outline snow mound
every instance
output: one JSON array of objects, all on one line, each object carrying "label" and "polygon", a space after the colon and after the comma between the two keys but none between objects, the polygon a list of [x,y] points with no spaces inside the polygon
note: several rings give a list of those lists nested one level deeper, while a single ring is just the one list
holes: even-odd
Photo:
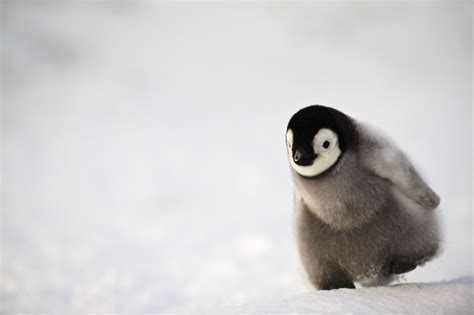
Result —
[{"label": "snow mound", "polygon": [[328,291],[314,291],[298,295],[281,300],[268,300],[255,303],[247,303],[234,308],[235,313],[247,313],[270,314],[279,313],[292,314],[315,313],[362,313],[385,314],[389,313],[446,314],[472,314],[474,309],[473,277],[466,277],[449,281],[430,283],[406,283],[383,287],[377,287],[353,289],[343,289]]}]

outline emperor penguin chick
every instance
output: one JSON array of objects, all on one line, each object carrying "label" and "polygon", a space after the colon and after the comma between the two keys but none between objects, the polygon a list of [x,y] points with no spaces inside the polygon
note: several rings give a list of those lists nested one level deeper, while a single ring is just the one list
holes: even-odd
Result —
[{"label": "emperor penguin chick", "polygon": [[287,150],[294,187],[295,224],[298,248],[302,263],[311,283],[318,289],[354,288],[354,281],[364,285],[377,285],[389,283],[396,275],[408,272],[430,260],[438,253],[440,240],[436,216],[433,210],[439,205],[440,199],[420,176],[403,152],[384,136],[335,109],[318,105],[314,105],[302,109],[293,115],[288,124],[286,135]]}]

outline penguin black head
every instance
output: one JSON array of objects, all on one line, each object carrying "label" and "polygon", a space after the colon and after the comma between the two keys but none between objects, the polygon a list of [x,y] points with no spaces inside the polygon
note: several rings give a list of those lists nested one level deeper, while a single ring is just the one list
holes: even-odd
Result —
[{"label": "penguin black head", "polygon": [[350,118],[344,114],[332,108],[319,105],[314,105],[303,108],[293,115],[288,124],[286,138],[287,147],[290,164],[296,172],[305,177],[314,177],[326,171],[336,164],[341,156],[356,142],[355,129],[354,124]]}]

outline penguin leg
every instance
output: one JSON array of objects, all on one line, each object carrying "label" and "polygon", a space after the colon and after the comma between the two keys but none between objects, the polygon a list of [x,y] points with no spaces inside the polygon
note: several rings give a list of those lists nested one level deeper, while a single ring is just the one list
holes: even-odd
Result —
[{"label": "penguin leg", "polygon": [[406,273],[413,270],[417,267],[418,263],[412,259],[400,257],[395,257],[391,259],[390,259],[384,267],[384,271],[383,274],[387,276],[392,275],[396,275]]},{"label": "penguin leg", "polygon": [[318,277],[311,277],[310,275],[310,280],[315,287],[321,290],[328,290],[344,288],[356,288],[351,277],[336,264],[327,263],[319,265]]},{"label": "penguin leg", "polygon": [[412,262],[400,260],[392,260],[392,261],[389,268],[389,273],[392,274],[401,274],[406,273],[413,270],[417,267],[417,264]]},{"label": "penguin leg", "polygon": [[439,243],[435,243],[430,246],[426,246],[423,252],[420,252],[412,254],[395,254],[390,258],[388,260],[384,267],[385,275],[396,275],[406,273],[415,269],[417,266],[422,265],[433,257],[438,253],[439,247]]}]

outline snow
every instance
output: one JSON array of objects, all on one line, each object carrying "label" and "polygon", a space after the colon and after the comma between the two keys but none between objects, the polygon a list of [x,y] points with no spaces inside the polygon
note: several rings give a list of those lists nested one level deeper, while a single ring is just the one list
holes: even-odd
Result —
[{"label": "snow", "polygon": [[472,314],[474,310],[474,301],[473,278],[460,278],[450,281],[430,283],[405,283],[386,287],[368,288],[362,288],[354,290],[344,289],[329,291],[310,292],[279,300],[269,300],[241,305],[235,313],[251,313],[260,314],[279,313],[292,314],[327,313],[385,314],[389,313],[446,314]]},{"label": "snow", "polygon": [[[1,1],[0,5],[2,134],[1,237],[0,305],[2,313],[170,313],[213,313],[396,312],[472,312],[473,245],[472,240],[472,153],[471,2],[384,3],[366,2],[271,3],[66,2]],[[292,187],[284,144],[286,122],[302,106],[317,103],[332,106],[382,129],[405,150],[443,200],[438,210],[444,235],[444,249],[439,258],[407,274],[403,282],[390,287],[316,292],[308,285],[298,259],[292,231]]]}]

